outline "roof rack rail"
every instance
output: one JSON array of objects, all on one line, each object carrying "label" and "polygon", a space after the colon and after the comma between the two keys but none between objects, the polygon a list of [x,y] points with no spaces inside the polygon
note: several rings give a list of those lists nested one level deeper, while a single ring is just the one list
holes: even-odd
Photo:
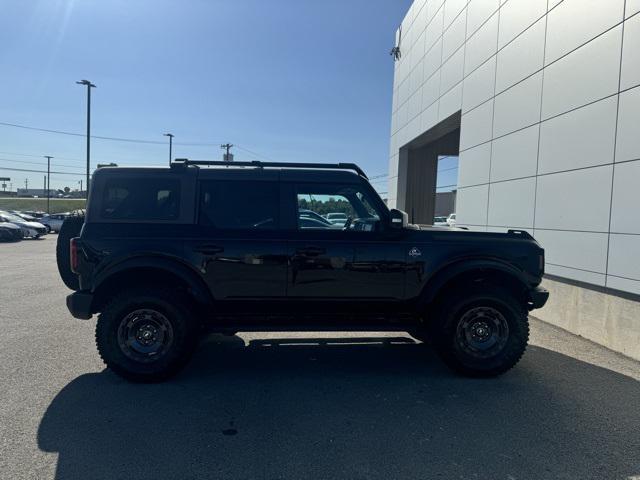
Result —
[{"label": "roof rack rail", "polygon": [[353,163],[336,163],[332,164],[326,163],[301,163],[297,162],[293,163],[283,162],[244,161],[218,161],[196,160],[192,160],[184,158],[176,158],[171,165],[193,165],[197,166],[201,165],[206,166],[237,166],[262,168],[267,167],[296,168],[329,169],[342,169],[355,171],[360,176],[368,180],[368,178],[364,171],[357,165]]}]

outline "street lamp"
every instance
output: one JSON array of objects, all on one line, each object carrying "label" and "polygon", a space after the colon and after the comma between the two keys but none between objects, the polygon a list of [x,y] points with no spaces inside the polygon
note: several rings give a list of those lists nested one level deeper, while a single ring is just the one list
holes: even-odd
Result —
[{"label": "street lamp", "polygon": [[172,133],[166,133],[162,135],[168,137],[169,137],[169,166],[171,166],[172,154],[172,140],[174,136]]},{"label": "street lamp", "polygon": [[48,155],[43,156],[48,159],[47,160],[47,179],[46,186],[47,206],[47,213],[50,213],[50,162],[53,157]]},{"label": "street lamp", "polygon": [[88,197],[89,186],[90,164],[90,125],[91,103],[91,88],[95,88],[97,86],[86,80],[76,81],[76,84],[83,85],[87,86],[87,122],[86,145],[86,177],[87,199]]}]

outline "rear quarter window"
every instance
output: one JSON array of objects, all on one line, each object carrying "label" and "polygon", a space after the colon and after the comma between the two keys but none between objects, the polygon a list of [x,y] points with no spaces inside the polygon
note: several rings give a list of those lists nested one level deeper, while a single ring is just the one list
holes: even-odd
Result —
[{"label": "rear quarter window", "polygon": [[180,213],[180,181],[175,179],[149,178],[112,178],[105,182],[100,208],[100,218],[107,220],[177,220]]}]

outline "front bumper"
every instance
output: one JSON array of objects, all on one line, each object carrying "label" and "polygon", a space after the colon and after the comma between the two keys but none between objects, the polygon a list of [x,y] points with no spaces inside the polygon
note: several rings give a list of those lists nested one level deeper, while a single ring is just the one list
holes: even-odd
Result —
[{"label": "front bumper", "polygon": [[549,293],[548,290],[540,286],[538,286],[530,291],[530,309],[536,309],[540,308],[545,305],[549,297]]},{"label": "front bumper", "polygon": [[91,308],[93,300],[93,294],[85,292],[75,292],[67,296],[66,301],[67,307],[72,315],[74,317],[80,319],[90,319],[92,315]]}]

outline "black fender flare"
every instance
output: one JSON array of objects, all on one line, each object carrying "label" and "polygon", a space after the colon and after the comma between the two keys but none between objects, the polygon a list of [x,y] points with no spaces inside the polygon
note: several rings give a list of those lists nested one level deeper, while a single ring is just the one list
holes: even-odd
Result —
[{"label": "black fender flare", "polygon": [[[488,258],[478,258],[474,259],[459,259],[445,265],[440,268],[429,277],[426,281],[419,299],[420,306],[425,306],[433,301],[445,285],[456,277],[475,271],[496,271],[510,276],[517,279],[519,285],[524,291],[529,290],[529,287],[524,272],[511,264],[500,259]],[[515,285],[509,285],[511,289]]]},{"label": "black fender flare", "polygon": [[162,270],[181,279],[189,288],[198,303],[206,304],[213,301],[213,296],[203,278],[191,267],[176,257],[170,257],[152,254],[142,254],[122,260],[99,272],[96,276],[91,290],[94,294],[98,292],[103,285],[116,275],[121,274],[129,270],[144,269],[151,269]]}]

